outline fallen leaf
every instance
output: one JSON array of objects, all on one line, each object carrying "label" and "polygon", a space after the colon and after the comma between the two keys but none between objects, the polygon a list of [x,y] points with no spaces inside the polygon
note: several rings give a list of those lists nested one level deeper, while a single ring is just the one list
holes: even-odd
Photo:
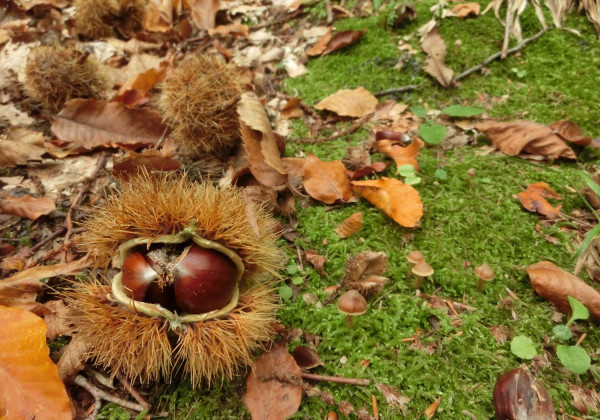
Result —
[{"label": "fallen leaf", "polygon": [[26,10],[29,10],[36,6],[41,5],[46,5],[58,8],[62,8],[65,7],[69,4],[69,0],[16,0],[17,5]]},{"label": "fallen leaf", "polygon": [[50,311],[43,316],[47,326],[46,336],[51,342],[61,335],[65,335],[71,331],[71,324],[69,320],[68,314],[70,310],[64,303],[62,300],[50,300],[43,305]]},{"label": "fallen leaf", "polygon": [[393,140],[385,139],[381,140],[377,140],[374,144],[378,151],[393,159],[398,167],[409,164],[413,166],[416,172],[419,168],[417,157],[420,148],[424,146],[424,142],[416,136],[413,141],[407,146],[403,146],[404,143]]},{"label": "fallen leaf", "polygon": [[303,184],[306,191],[313,198],[327,204],[332,204],[336,202],[348,202],[354,198],[350,184],[346,174],[346,169],[340,161],[324,162],[310,152],[305,160],[304,169],[304,179]]},{"label": "fallen leaf", "polygon": [[478,16],[480,12],[480,4],[476,2],[472,2],[466,3],[457,4],[453,7],[451,11],[459,18],[465,18],[471,16]]},{"label": "fallen leaf", "polygon": [[583,129],[574,123],[568,120],[561,120],[551,123],[549,127],[557,133],[561,138],[565,140],[582,146],[588,146],[591,142],[591,137],[587,137],[583,136]]},{"label": "fallen leaf", "polygon": [[496,340],[498,344],[503,344],[508,340],[509,336],[509,331],[501,324],[499,324],[501,325],[488,327],[489,330]]},{"label": "fallen leaf", "polygon": [[321,55],[325,50],[332,36],[332,29],[333,28],[329,27],[326,32],[306,53],[309,57]]},{"label": "fallen leaf", "polygon": [[344,220],[342,222],[335,230],[335,231],[340,238],[347,238],[358,232],[362,226],[362,212],[358,212],[353,214]]},{"label": "fallen leaf", "polygon": [[596,391],[592,388],[586,388],[572,384],[569,384],[569,391],[573,398],[573,405],[578,411],[584,415],[587,415],[590,410],[594,412],[600,411],[600,397]]},{"label": "fallen leaf", "polygon": [[354,181],[351,183],[354,190],[360,194],[366,199],[385,213],[399,224],[406,227],[415,227],[423,215],[423,206],[419,194],[412,186],[405,184],[398,180],[384,177],[378,180]]},{"label": "fallen leaf", "polygon": [[280,118],[283,120],[302,117],[304,114],[304,112],[300,106],[301,99],[296,97],[291,97],[285,105],[280,112]]},{"label": "fallen leaf", "polygon": [[131,78],[124,84],[121,87],[113,99],[113,101],[118,100],[119,97],[123,95],[128,91],[133,90],[139,91],[142,96],[146,96],[148,92],[158,84],[158,83],[163,81],[166,75],[168,64],[166,60],[157,68],[151,68],[143,72],[142,72]]},{"label": "fallen leaf", "polygon": [[313,250],[307,250],[305,253],[305,257],[307,261],[311,264],[320,276],[324,276],[324,265],[327,260],[326,257],[319,254]]},{"label": "fallen leaf", "polygon": [[317,110],[325,110],[333,112],[341,116],[345,116],[359,118],[374,112],[378,102],[377,98],[362,87],[352,90],[344,89],[337,92],[320,101],[315,107]]},{"label": "fallen leaf", "polygon": [[0,167],[13,167],[17,165],[24,165],[33,160],[41,160],[43,155],[47,152],[45,148],[30,144],[25,143],[18,141],[4,140],[0,140]]},{"label": "fallen leaf", "polygon": [[361,167],[353,171],[348,170],[348,176],[350,180],[357,180],[365,176],[370,175],[374,173],[379,173],[384,171],[389,165],[389,164],[382,162],[374,162],[369,166]]},{"label": "fallen leaf", "polygon": [[444,87],[451,87],[453,79],[453,71],[444,64],[447,52],[445,42],[441,37],[436,26],[425,36],[421,43],[422,48],[428,56],[426,60],[424,70],[433,77]]},{"label": "fallen leaf", "polygon": [[171,29],[173,18],[173,0],[149,0],[146,4],[144,16],[142,20],[142,25],[144,29],[150,32],[165,32]]},{"label": "fallen leaf", "polygon": [[16,215],[22,218],[26,218],[30,220],[35,220],[43,215],[47,215],[53,212],[56,208],[55,204],[53,199],[46,197],[35,197],[27,195],[18,197],[16,196],[8,195],[0,203],[0,208],[4,214],[9,214]]},{"label": "fallen leaf", "polygon": [[272,347],[271,351],[261,356],[255,365],[246,382],[247,389],[244,399],[246,405],[251,414],[253,420],[279,420],[295,414],[299,408],[302,397],[301,376],[301,371],[294,359],[289,353],[284,342],[280,342]]},{"label": "fallen leaf", "polygon": [[58,375],[57,367],[53,364],[49,356],[49,350],[46,344],[46,326],[43,320],[37,316],[23,309],[0,306],[0,368],[2,379],[0,383],[0,409],[5,419],[72,419],[70,402],[65,387]]},{"label": "fallen leaf", "polygon": [[560,199],[561,197],[554,191],[550,187],[547,183],[540,182],[530,184],[524,192],[519,192],[517,195],[520,201],[525,208],[531,212],[536,212],[546,216],[550,219],[560,216],[560,207],[554,207],[544,198],[549,198]]},{"label": "fallen leaf", "polygon": [[89,346],[85,340],[79,335],[75,335],[71,340],[64,348],[60,358],[57,364],[58,373],[63,382],[69,382],[76,374],[84,369],[84,363],[87,358],[87,354]]},{"label": "fallen leaf", "polygon": [[249,31],[248,26],[243,24],[237,23],[226,25],[220,25],[215,27],[208,30],[209,36],[214,37],[216,36],[221,37],[233,36],[236,37],[248,37]]},{"label": "fallen leaf", "polygon": [[330,53],[341,49],[353,44],[361,38],[366,32],[366,30],[359,31],[357,30],[349,30],[345,31],[339,32],[332,36],[330,40],[328,41],[327,46],[322,53],[323,56]]},{"label": "fallen leaf", "polygon": [[113,156],[113,172],[118,178],[127,179],[130,175],[139,173],[143,169],[149,173],[160,171],[173,171],[178,170],[182,164],[174,159],[162,150],[146,149],[140,153],[129,151],[123,154]]},{"label": "fallen leaf", "polygon": [[523,152],[539,155],[553,159],[559,158],[576,159],[576,156],[573,150],[565,144],[561,137],[548,127],[534,122],[521,120],[507,123],[492,121],[486,121],[476,125],[476,128],[486,135],[499,150],[503,153],[514,156],[518,155]]},{"label": "fallen leaf", "polygon": [[254,92],[245,92],[242,96],[237,109],[240,119],[242,138],[244,146],[246,151],[251,173],[260,183],[266,186],[271,187],[283,185],[286,181],[286,173],[281,160],[281,155],[277,145],[276,139],[263,106]]},{"label": "fallen leaf", "polygon": [[424,415],[429,419],[431,419],[435,414],[442,399],[441,395],[429,406],[427,408],[424,412]]},{"label": "fallen leaf", "polygon": [[220,6],[220,0],[184,0],[188,5],[191,11],[191,18],[196,27],[201,30],[207,30],[215,27],[215,18]]},{"label": "fallen leaf", "polygon": [[560,311],[567,314],[571,311],[568,296],[571,296],[581,302],[589,310],[591,317],[596,320],[600,320],[600,293],[595,289],[588,285],[582,280],[563,270],[551,262],[544,261],[529,266],[527,269],[532,285],[536,293],[553,303]]},{"label": "fallen leaf", "polygon": [[346,264],[344,268],[344,274],[342,280],[340,281],[341,285],[349,289],[358,290],[361,294],[368,295],[379,292],[389,279],[380,275],[387,269],[387,255],[383,252],[363,251],[353,256]]},{"label": "fallen leaf", "polygon": [[402,395],[398,392],[394,390],[391,386],[381,383],[376,382],[376,387],[384,396],[389,406],[398,409],[405,417],[407,409],[406,405],[411,399]]},{"label": "fallen leaf", "polygon": [[128,147],[154,146],[161,137],[165,131],[166,127],[161,121],[160,113],[146,109],[135,109],[129,108],[120,103],[95,100],[74,99],[67,102],[59,114],[54,116],[51,131],[61,140],[69,142],[76,146],[89,150],[100,147],[130,146]]}]

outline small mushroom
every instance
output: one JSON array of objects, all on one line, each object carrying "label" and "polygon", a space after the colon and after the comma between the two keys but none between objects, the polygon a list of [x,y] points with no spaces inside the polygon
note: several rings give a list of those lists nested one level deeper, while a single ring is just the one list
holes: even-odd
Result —
[{"label": "small mushroom", "polygon": [[430,276],[434,273],[434,269],[428,264],[424,260],[414,265],[411,271],[417,278],[413,286],[416,288],[418,288],[423,284],[424,278]]},{"label": "small mushroom", "polygon": [[484,283],[492,280],[494,276],[494,273],[490,266],[486,264],[476,266],[475,270],[475,274],[479,277],[477,287],[477,291],[480,292],[483,290]]},{"label": "small mushroom", "polygon": [[341,295],[338,301],[338,310],[346,315],[346,321],[348,328],[353,329],[354,318],[355,316],[364,314],[367,309],[367,303],[365,299],[358,291],[354,290],[350,290]]},{"label": "small mushroom", "polygon": [[425,260],[425,259],[424,255],[419,251],[415,250],[408,253],[406,259],[413,265],[417,264],[420,262]]}]

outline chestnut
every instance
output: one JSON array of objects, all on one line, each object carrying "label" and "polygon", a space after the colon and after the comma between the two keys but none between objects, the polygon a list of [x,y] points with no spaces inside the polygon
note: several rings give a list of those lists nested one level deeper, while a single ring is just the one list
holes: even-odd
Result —
[{"label": "chestnut", "polygon": [[132,252],[124,261],[121,268],[122,272],[122,283],[128,296],[135,300],[141,301],[145,300],[146,295],[151,284],[158,279],[158,275],[143,255],[139,252]]}]

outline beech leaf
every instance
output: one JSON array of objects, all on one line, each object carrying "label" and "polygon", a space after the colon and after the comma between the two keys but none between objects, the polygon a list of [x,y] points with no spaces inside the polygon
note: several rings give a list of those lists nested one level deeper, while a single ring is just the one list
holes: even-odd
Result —
[{"label": "beech leaf", "polygon": [[423,206],[419,195],[416,189],[395,179],[383,177],[378,180],[354,181],[351,183],[354,190],[385,213],[399,224],[406,227],[415,227],[423,215]]},{"label": "beech leaf", "polygon": [[335,231],[340,238],[347,238],[358,232],[362,226],[362,212],[358,212],[353,214],[344,220],[342,222],[335,230]]},{"label": "beech leaf", "polygon": [[207,30],[215,27],[215,21],[216,15],[220,7],[220,0],[185,0],[191,11],[191,17],[194,24],[199,30]]},{"label": "beech leaf", "polygon": [[576,159],[576,155],[570,147],[566,145],[562,138],[549,127],[534,122],[519,120],[520,121],[508,122],[485,121],[475,126],[476,128],[486,135],[501,152],[509,155],[516,156],[524,152],[526,153],[539,155],[553,159],[559,158]]},{"label": "beech leaf", "polygon": [[[278,420],[286,418],[296,413],[300,405],[302,397],[301,376],[302,372],[288,351],[284,341],[273,346],[270,352],[262,355],[256,363],[246,382],[247,388],[244,400],[254,420]],[[292,383],[294,381],[299,384]]]},{"label": "beech leaf", "polygon": [[53,199],[48,197],[35,197],[27,195],[18,197],[10,195],[8,195],[0,203],[0,208],[3,213],[16,215],[22,218],[26,218],[30,220],[35,220],[43,215],[47,215],[53,212],[56,208],[55,204]]},{"label": "beech leaf", "polygon": [[350,202],[354,197],[350,184],[346,174],[346,170],[344,166],[340,161],[324,162],[310,152],[305,160],[304,167],[304,179],[303,184],[306,191],[313,198],[328,204],[332,204],[336,202]]},{"label": "beech leaf", "polygon": [[530,184],[524,192],[519,192],[517,195],[520,201],[525,208],[531,212],[536,212],[546,216],[550,219],[560,216],[560,207],[554,207],[544,198],[549,198],[560,199],[560,195],[553,191],[547,183],[540,182]]},{"label": "beech leaf", "polygon": [[332,29],[331,27],[327,29],[327,32],[305,53],[309,56],[317,56],[322,54],[325,50],[331,39],[332,35]]},{"label": "beech leaf", "polygon": [[582,146],[588,146],[591,142],[591,137],[583,136],[583,129],[574,123],[568,120],[560,120],[550,124],[549,127],[557,133],[561,138],[565,140]]},{"label": "beech leaf", "polygon": [[324,99],[314,106],[319,110],[327,110],[343,116],[359,118],[375,111],[378,101],[376,97],[374,96],[363,87],[351,90],[346,89],[340,90]]},{"label": "beech leaf", "polygon": [[452,85],[453,71],[444,64],[447,52],[445,42],[439,34],[437,27],[434,27],[422,40],[421,46],[424,52],[428,55],[424,69],[427,73],[434,77],[443,87],[449,87]]},{"label": "beech leaf", "polygon": [[402,143],[392,140],[385,139],[381,140],[377,140],[374,144],[378,151],[393,159],[398,167],[405,165],[412,165],[412,166],[416,172],[419,168],[417,158],[418,153],[420,148],[424,146],[424,142],[420,138],[416,138],[407,146],[402,146]]},{"label": "beech leaf", "polygon": [[41,318],[23,309],[0,306],[0,368],[0,405],[4,419],[51,419],[55,420],[72,418],[70,402],[64,385],[58,375],[57,367],[52,362],[49,356],[49,350],[46,344],[46,325]]},{"label": "beech leaf", "polygon": [[326,48],[323,50],[322,55],[325,55],[330,53],[341,49],[353,44],[361,38],[366,32],[366,30],[359,31],[357,30],[349,30],[345,31],[339,32],[332,36],[328,42]]},{"label": "beech leaf", "polygon": [[532,285],[536,293],[553,303],[561,312],[569,314],[571,308],[568,297],[571,296],[576,299],[588,309],[592,318],[596,320],[600,320],[600,292],[588,285],[582,280],[563,270],[551,262],[544,261],[529,266],[527,269]]},{"label": "beech leaf", "polygon": [[18,141],[6,140],[0,140],[0,167],[10,167],[27,164],[31,160],[41,160],[43,155],[48,152],[43,147]]},{"label": "beech leaf", "polygon": [[51,130],[59,139],[88,150],[99,147],[127,147],[154,146],[164,133],[166,127],[161,121],[160,113],[146,109],[132,109],[118,102],[111,102],[96,100],[73,99],[67,102],[59,114],[54,116]]},{"label": "beech leaf", "polygon": [[480,12],[480,4],[476,2],[472,2],[468,3],[464,3],[455,5],[452,9],[452,12],[459,18],[465,18],[469,16],[478,16]]}]

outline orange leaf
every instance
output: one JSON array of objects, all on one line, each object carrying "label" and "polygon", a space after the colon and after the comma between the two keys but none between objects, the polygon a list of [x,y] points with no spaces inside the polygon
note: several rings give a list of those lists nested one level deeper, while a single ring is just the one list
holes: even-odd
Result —
[{"label": "orange leaf", "polygon": [[324,35],[305,53],[309,56],[318,56],[324,52],[330,40],[331,40],[332,28],[330,27]]},{"label": "orange leaf", "polygon": [[502,122],[488,121],[482,122],[475,127],[485,134],[501,152],[509,155],[516,156],[523,152],[544,156],[553,159],[559,158],[574,159],[576,158],[575,154],[571,148],[565,144],[561,137],[550,128],[534,122],[521,120],[507,123]]},{"label": "orange leaf", "polygon": [[548,184],[543,182],[539,182],[528,185],[526,191],[517,193],[519,199],[524,207],[531,212],[537,212],[551,219],[560,216],[560,206],[556,208],[551,205],[545,198],[551,198],[560,199],[560,196],[550,188]]},{"label": "orange leaf", "polygon": [[304,174],[305,178],[303,184],[307,193],[312,197],[327,204],[332,204],[336,202],[347,202],[354,198],[350,184],[346,174],[346,170],[344,166],[340,161],[324,162],[310,152],[305,160],[304,169]]},{"label": "orange leaf", "polygon": [[143,97],[158,83],[165,79],[168,63],[165,61],[161,63],[160,68],[151,68],[138,74],[127,81],[119,90],[116,95],[118,97],[123,95],[130,90],[138,90]]},{"label": "orange leaf", "polygon": [[314,107],[319,110],[328,110],[342,116],[354,117],[359,118],[375,111],[378,101],[375,96],[362,87],[352,90],[340,90],[324,99]]},{"label": "orange leaf", "polygon": [[478,16],[480,11],[480,4],[476,2],[471,2],[469,3],[457,4],[452,8],[452,12],[459,18],[465,18],[469,16]]},{"label": "orange leaf", "polygon": [[54,116],[51,131],[61,140],[66,141],[88,150],[99,147],[130,146],[154,146],[162,136],[166,127],[161,121],[161,117],[157,112],[146,109],[131,109],[120,103],[95,100],[74,99],[67,102],[59,114]]},{"label": "orange leaf", "polygon": [[358,212],[353,214],[344,220],[335,230],[335,231],[340,238],[346,238],[351,236],[359,231],[362,226],[362,212]]},{"label": "orange leaf", "polygon": [[429,419],[431,419],[435,414],[441,401],[442,397],[438,397],[431,405],[427,407],[428,408],[424,411],[424,415]]},{"label": "orange leaf", "polygon": [[384,177],[378,180],[356,181],[351,182],[353,189],[374,205],[377,207],[402,226],[409,227],[415,227],[423,215],[423,206],[419,194],[412,186],[405,184],[398,180]]},{"label": "orange leaf", "polygon": [[32,220],[35,220],[43,215],[47,215],[53,212],[56,208],[54,200],[48,197],[35,197],[27,195],[19,197],[8,195],[0,204],[0,208],[3,213],[15,215]]},{"label": "orange leaf", "polygon": [[72,419],[72,414],[69,399],[64,386],[58,375],[57,367],[53,364],[49,356],[49,350],[46,344],[46,325],[41,318],[23,309],[0,306],[0,368],[0,411],[3,415],[2,419]]},{"label": "orange leaf", "polygon": [[526,269],[529,275],[532,286],[539,295],[550,301],[563,313],[570,313],[571,309],[568,300],[569,295],[581,302],[589,311],[591,316],[596,320],[600,320],[600,292],[588,285],[582,280],[575,276],[563,270],[551,262],[544,261],[531,265]]},{"label": "orange leaf", "polygon": [[[277,420],[286,418],[296,413],[300,405],[302,397],[302,387],[298,385],[293,385],[289,382],[294,379],[302,383],[301,371],[294,359],[289,353],[284,341],[274,346],[269,353],[262,355],[256,363],[247,380],[247,390],[244,400],[253,420]],[[284,382],[275,378],[282,377],[289,380]]]},{"label": "orange leaf", "polygon": [[383,153],[387,156],[393,159],[398,167],[404,165],[411,164],[417,172],[419,168],[417,160],[417,156],[420,148],[424,146],[424,142],[419,138],[417,137],[407,146],[403,146],[397,141],[385,139],[376,141],[375,146],[377,150]]},{"label": "orange leaf", "polygon": [[336,33],[329,41],[326,48],[322,53],[324,55],[336,51],[352,44],[359,40],[366,32],[366,30],[359,31],[357,30],[349,30]]},{"label": "orange leaf", "polygon": [[585,146],[589,145],[591,141],[591,137],[583,137],[583,129],[574,123],[568,120],[560,120],[551,124],[549,127],[553,130],[563,139],[570,142],[580,145]]},{"label": "orange leaf", "polygon": [[192,20],[196,27],[201,30],[207,30],[215,27],[215,18],[220,6],[220,0],[185,0],[191,10],[191,14]]},{"label": "orange leaf", "polygon": [[146,5],[144,16],[142,20],[142,25],[145,30],[152,32],[166,32],[171,28],[173,19],[173,0],[149,0]]}]

